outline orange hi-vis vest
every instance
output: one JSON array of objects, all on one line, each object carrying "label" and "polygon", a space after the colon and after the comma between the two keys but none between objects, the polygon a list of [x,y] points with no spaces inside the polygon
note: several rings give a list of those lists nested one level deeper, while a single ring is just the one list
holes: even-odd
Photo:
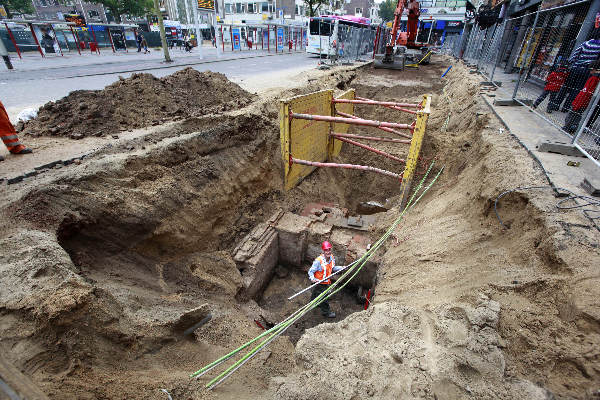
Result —
[{"label": "orange hi-vis vest", "polygon": [[13,126],[10,121],[6,111],[2,103],[0,101],[0,137],[6,146],[8,150],[12,153],[18,153],[26,147],[20,143],[16,132]]},{"label": "orange hi-vis vest", "polygon": [[[314,273],[314,277],[319,281],[330,276],[332,274],[332,270],[334,266],[334,258],[331,254],[329,263],[326,262],[324,254],[322,254],[316,259],[320,262],[321,270]],[[328,279],[320,283],[326,285],[331,284],[331,279]]]}]

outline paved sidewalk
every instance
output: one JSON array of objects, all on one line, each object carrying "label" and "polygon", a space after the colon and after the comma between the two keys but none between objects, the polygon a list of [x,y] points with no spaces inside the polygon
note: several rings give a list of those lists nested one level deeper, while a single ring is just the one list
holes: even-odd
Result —
[{"label": "paved sidewalk", "polygon": [[14,66],[14,70],[0,69],[0,81],[33,80],[43,77],[50,79],[57,79],[141,71],[151,69],[170,68],[180,66],[219,62],[231,60],[304,53],[304,50],[278,52],[256,49],[258,50],[230,51],[217,53],[217,48],[204,46],[202,50],[202,58],[197,47],[191,52],[175,49],[169,51],[173,62],[169,63],[165,62],[162,48],[151,49],[149,54],[139,53],[135,50],[126,53],[122,51],[114,53],[108,48],[101,50],[101,54],[84,52],[80,55],[76,52],[67,53],[63,56],[53,54],[43,58],[37,53],[27,53],[21,60],[15,54],[11,54],[11,60]]},{"label": "paved sidewalk", "polygon": [[[541,142],[548,141],[567,144],[571,143],[571,137],[555,126],[543,119],[529,108],[524,106],[501,106],[493,104],[496,99],[510,99],[515,85],[504,85],[500,88],[488,94],[482,94],[483,98],[490,107],[508,129],[540,164],[552,185],[567,189],[578,195],[590,196],[581,186],[585,177],[600,180],[600,170],[593,161],[584,156],[580,157],[568,156],[560,154],[539,151],[537,147]],[[580,163],[578,167],[566,165],[571,161]]]}]

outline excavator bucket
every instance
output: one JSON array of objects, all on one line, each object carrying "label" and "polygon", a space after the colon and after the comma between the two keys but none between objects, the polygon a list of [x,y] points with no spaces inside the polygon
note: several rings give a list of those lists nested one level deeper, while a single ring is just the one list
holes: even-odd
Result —
[{"label": "excavator bucket", "polygon": [[393,56],[393,62],[385,61],[384,58],[384,54],[376,54],[375,57],[373,66],[376,68],[381,69],[404,70],[406,60],[406,56],[404,54]]}]

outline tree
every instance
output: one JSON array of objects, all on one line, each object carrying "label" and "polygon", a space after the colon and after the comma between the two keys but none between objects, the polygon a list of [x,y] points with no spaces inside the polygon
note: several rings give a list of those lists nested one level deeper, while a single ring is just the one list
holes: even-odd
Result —
[{"label": "tree", "polygon": [[379,11],[379,16],[384,22],[388,21],[392,21],[394,18],[394,14],[397,4],[397,0],[384,0],[381,4],[380,2]]},{"label": "tree", "polygon": [[152,0],[96,0],[108,9],[117,22],[121,23],[121,15],[125,14],[135,16],[142,16],[152,11],[154,7]]},{"label": "tree", "polygon": [[9,18],[11,18],[13,12],[16,12],[26,14],[32,14],[34,11],[31,0],[0,0],[0,5],[4,6],[4,7],[7,12]]},{"label": "tree", "polygon": [[311,17],[318,16],[317,12],[321,5],[326,4],[328,4],[328,0],[304,0],[304,2],[308,9],[310,18]]}]

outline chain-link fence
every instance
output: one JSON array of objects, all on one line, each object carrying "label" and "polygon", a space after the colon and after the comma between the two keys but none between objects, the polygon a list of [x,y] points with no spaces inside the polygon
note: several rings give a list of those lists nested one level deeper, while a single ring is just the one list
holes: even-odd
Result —
[{"label": "chain-link fence", "polygon": [[450,55],[456,57],[460,57],[461,46],[463,39],[463,35],[455,34],[446,36],[442,45],[440,49],[440,53]]},{"label": "chain-link fence", "polygon": [[460,40],[456,38],[446,40],[442,49],[446,53],[463,59],[466,63],[475,68],[489,80],[499,82],[510,90],[513,99],[526,106],[570,136],[573,143],[597,163],[600,158],[600,121],[597,117],[600,112],[596,87],[600,79],[600,28],[596,27],[596,15],[600,10],[600,1],[585,0],[551,8],[544,8],[532,13],[499,21],[482,29],[477,25],[467,25]]},{"label": "chain-link fence", "polygon": [[[373,53],[376,42],[378,29],[373,27],[352,25],[326,21],[322,21],[317,25],[318,30],[309,37],[308,50],[310,53],[319,54],[325,59],[319,64],[350,64],[355,61],[365,61],[371,58]],[[381,36],[378,42],[382,42]]]},{"label": "chain-link fence", "polygon": [[365,61],[368,55],[373,52],[373,48],[375,40],[376,31],[369,27],[360,27],[344,25],[338,25],[338,40],[337,47],[338,59],[344,64],[350,64],[354,61]]}]

